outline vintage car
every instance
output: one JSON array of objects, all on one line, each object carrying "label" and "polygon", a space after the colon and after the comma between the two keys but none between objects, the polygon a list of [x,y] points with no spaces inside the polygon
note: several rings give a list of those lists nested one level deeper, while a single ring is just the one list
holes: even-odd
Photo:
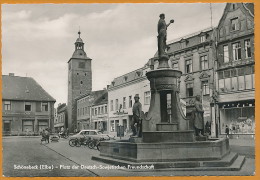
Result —
[{"label": "vintage car", "polygon": [[80,132],[71,136],[70,135],[70,139],[74,139],[78,138],[76,139],[85,138],[98,139],[102,139],[106,140],[115,139],[115,137],[111,135],[107,134],[103,134],[101,131],[97,130],[81,130]]}]

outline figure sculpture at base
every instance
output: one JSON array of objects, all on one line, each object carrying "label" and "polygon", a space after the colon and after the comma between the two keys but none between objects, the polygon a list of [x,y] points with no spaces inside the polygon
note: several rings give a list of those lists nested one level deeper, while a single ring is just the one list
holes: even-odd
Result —
[{"label": "figure sculpture at base", "polygon": [[193,112],[194,121],[195,135],[198,136],[204,136],[204,115],[203,117],[204,112],[201,101],[201,96],[199,95],[197,95],[195,101],[195,110]]},{"label": "figure sculpture at base", "polygon": [[174,22],[174,20],[172,20],[167,24],[166,25],[165,18],[165,14],[160,14],[160,18],[158,24],[158,37],[157,35],[158,41],[158,56],[160,57],[165,56],[167,55],[165,51],[167,48],[166,42],[167,38],[167,28],[170,24]]},{"label": "figure sculpture at base", "polygon": [[137,93],[134,97],[135,102],[132,109],[133,115],[132,132],[133,132],[132,136],[134,136],[141,137],[142,135],[142,121],[141,117],[142,111],[142,105],[139,101],[139,99],[140,99],[138,94]]}]

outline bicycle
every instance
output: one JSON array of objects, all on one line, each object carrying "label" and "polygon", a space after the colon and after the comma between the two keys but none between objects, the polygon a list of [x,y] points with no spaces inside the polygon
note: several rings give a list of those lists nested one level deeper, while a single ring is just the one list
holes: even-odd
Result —
[{"label": "bicycle", "polygon": [[79,147],[81,146],[81,141],[80,143],[81,140],[76,138],[74,139],[69,140],[69,145],[72,147],[76,147],[74,146]]},{"label": "bicycle", "polygon": [[99,152],[100,150],[100,141],[104,141],[106,139],[100,138],[102,139],[93,139],[89,142],[88,146],[90,149],[94,149],[96,147]]}]

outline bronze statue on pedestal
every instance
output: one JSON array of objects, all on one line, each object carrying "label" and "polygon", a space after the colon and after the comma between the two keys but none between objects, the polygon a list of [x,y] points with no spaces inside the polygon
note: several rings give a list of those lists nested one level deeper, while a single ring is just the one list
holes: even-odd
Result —
[{"label": "bronze statue on pedestal", "polygon": [[158,37],[157,35],[158,41],[158,56],[160,57],[166,55],[166,52],[165,51],[167,48],[166,42],[167,38],[167,27],[172,23],[174,23],[174,20],[169,20],[171,21],[167,24],[166,25],[165,18],[165,14],[160,14],[160,18],[158,24]]}]

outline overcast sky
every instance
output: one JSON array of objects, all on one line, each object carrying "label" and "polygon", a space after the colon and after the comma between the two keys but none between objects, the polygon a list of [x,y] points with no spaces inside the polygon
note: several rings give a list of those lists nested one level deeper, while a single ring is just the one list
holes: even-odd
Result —
[{"label": "overcast sky", "polygon": [[[74,44],[78,36],[77,33],[80,25],[81,37],[85,44],[85,51],[88,57],[92,58],[93,86],[93,90],[99,90],[104,88],[116,77],[142,67],[156,53],[157,47],[157,25],[159,18],[159,14],[165,13],[167,23],[171,19],[175,19],[175,23],[168,28],[168,41],[202,30],[211,26],[210,4],[195,3],[197,4],[29,4],[25,5],[19,4],[6,4],[2,5],[2,73],[6,75],[11,72],[18,76],[25,76],[32,77],[51,95],[57,100],[56,107],[58,103],[67,103],[67,63],[74,51]],[[219,4],[212,4],[212,17],[213,26],[217,25],[222,15],[225,6],[224,2]]]}]

